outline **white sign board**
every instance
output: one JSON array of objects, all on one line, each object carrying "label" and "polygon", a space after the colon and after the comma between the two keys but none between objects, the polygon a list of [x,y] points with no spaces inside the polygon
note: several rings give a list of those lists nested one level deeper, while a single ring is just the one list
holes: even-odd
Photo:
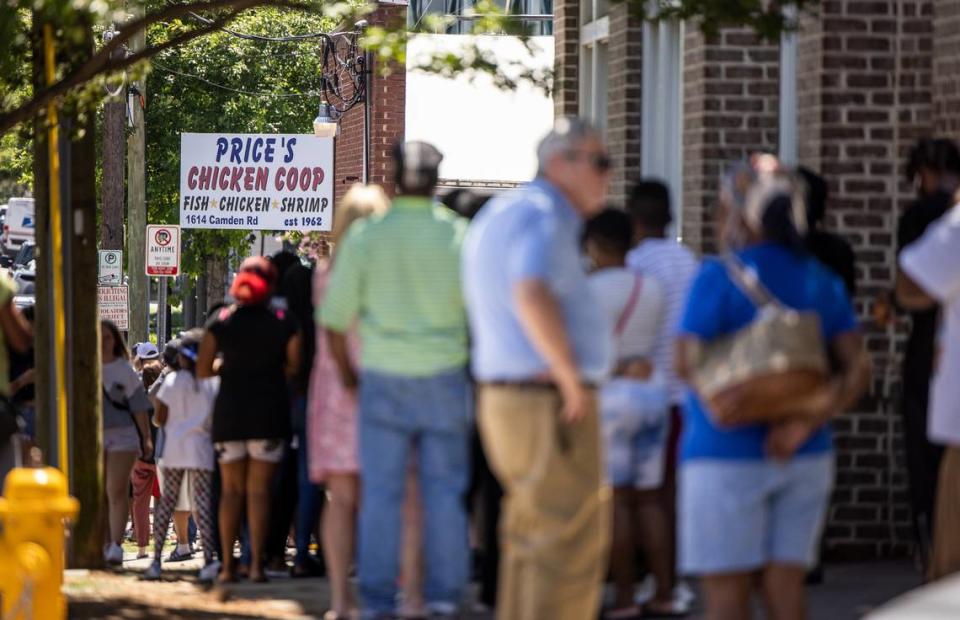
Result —
[{"label": "white sign board", "polygon": [[334,186],[334,147],[332,138],[319,138],[312,135],[282,134],[210,134],[182,133],[181,138],[180,190],[180,223],[183,228],[330,231],[332,226]]},{"label": "white sign board", "polygon": [[148,225],[146,229],[146,275],[151,276],[175,276],[179,275],[180,259],[180,227],[175,225]]},{"label": "white sign board", "polygon": [[128,322],[128,288],[125,284],[118,286],[98,286],[98,299],[99,315],[101,320],[108,320],[114,322],[120,330],[124,331],[129,329]]},{"label": "white sign board", "polygon": [[98,281],[100,285],[109,285],[113,286],[122,284],[122,251],[118,250],[99,250],[99,260]]}]

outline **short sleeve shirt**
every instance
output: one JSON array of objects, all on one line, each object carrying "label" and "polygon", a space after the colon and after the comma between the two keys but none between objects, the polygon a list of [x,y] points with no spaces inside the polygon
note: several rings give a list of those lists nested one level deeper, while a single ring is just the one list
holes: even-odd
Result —
[{"label": "short sleeve shirt", "polygon": [[548,366],[521,326],[515,300],[515,286],[522,281],[540,281],[547,287],[557,301],[578,369],[585,380],[598,383],[606,378],[613,360],[612,326],[590,290],[580,251],[582,220],[561,192],[541,177],[517,191],[502,194],[485,205],[470,226],[464,248],[462,265],[465,295],[472,336],[472,364],[475,377],[482,381],[519,381],[532,379],[548,371]]},{"label": "short sleeve shirt", "polygon": [[395,199],[387,212],[352,224],[344,240],[337,249],[325,299],[318,317],[323,326],[344,333],[358,320],[362,345],[362,365],[364,369],[410,377],[423,377],[464,367],[468,358],[467,329],[459,267],[460,252],[467,222],[446,208],[422,197],[400,196]]},{"label": "short sleeve shirt", "polygon": [[[781,303],[798,310],[814,312],[819,316],[825,342],[829,345],[836,337],[857,329],[856,317],[843,281],[810,255],[798,253],[777,244],[760,244],[737,253],[746,267],[755,271],[764,285]],[[756,308],[731,280],[719,259],[704,262],[693,284],[680,326],[681,335],[708,342],[745,328],[756,317]],[[687,397],[685,409],[685,426],[681,450],[681,460],[703,459],[762,460],[766,458],[764,448],[768,427],[764,425],[749,425],[726,430],[714,425],[702,401],[691,389]],[[827,452],[832,448],[828,426],[824,426],[811,437],[798,454],[815,454]]]},{"label": "short sleeve shirt", "polygon": [[290,433],[291,416],[287,383],[285,374],[287,342],[297,333],[296,323],[287,313],[261,305],[242,305],[222,309],[207,323],[207,328],[216,338],[218,349],[223,355],[223,364],[220,371],[221,383],[214,409],[212,438],[214,442],[266,439],[285,439]]},{"label": "short sleeve shirt", "polygon": [[[929,394],[931,378],[933,374],[935,347],[939,318],[939,307],[927,310],[910,312],[911,326],[904,353],[903,374],[904,391],[912,398],[926,398]],[[907,208],[899,220],[897,240],[900,245],[899,252],[922,237],[930,225],[939,220],[954,205],[952,194],[947,192],[935,192],[921,198]]]},{"label": "short sleeve shirt", "polygon": [[928,435],[933,442],[960,447],[960,411],[956,408],[960,400],[960,313],[960,206],[955,206],[936,223],[932,225],[921,239],[903,251],[900,258],[901,267],[927,294],[939,301],[943,307],[945,327],[941,340],[942,353],[931,391],[931,399],[928,420]]},{"label": "short sleeve shirt", "polygon": [[164,451],[159,461],[162,467],[213,470],[214,456],[209,424],[219,385],[219,378],[197,379],[187,371],[182,370],[170,373],[165,377],[157,393],[157,399],[166,405],[168,412],[167,420],[164,426],[165,440]]},{"label": "short sleeve shirt", "polygon": [[136,412],[147,412],[151,407],[141,380],[129,361],[123,358],[118,358],[102,366],[102,383],[104,392],[103,405],[103,429],[118,428],[135,425],[131,415]]}]

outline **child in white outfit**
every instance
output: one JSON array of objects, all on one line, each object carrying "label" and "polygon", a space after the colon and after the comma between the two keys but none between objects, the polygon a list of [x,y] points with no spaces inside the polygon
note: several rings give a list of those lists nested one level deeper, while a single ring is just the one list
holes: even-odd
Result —
[{"label": "child in white outfit", "polygon": [[181,486],[189,475],[194,516],[200,530],[206,564],[200,575],[201,581],[213,581],[219,571],[219,562],[214,562],[213,553],[215,546],[211,495],[214,460],[214,452],[211,436],[211,422],[212,410],[219,386],[219,378],[197,379],[195,371],[196,359],[202,330],[193,330],[182,338],[179,350],[180,369],[167,375],[157,394],[157,408],[154,422],[164,430],[165,438],[163,449],[158,462],[163,482],[161,498],[155,510],[154,528],[155,546],[154,550],[155,560],[143,578],[151,580],[159,579],[161,570],[161,552],[167,533],[170,519],[179,498]]}]

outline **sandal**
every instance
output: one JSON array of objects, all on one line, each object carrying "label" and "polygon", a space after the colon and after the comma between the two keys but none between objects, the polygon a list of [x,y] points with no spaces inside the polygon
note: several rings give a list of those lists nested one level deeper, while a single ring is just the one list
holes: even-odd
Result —
[{"label": "sandal", "polygon": [[165,561],[169,563],[174,562],[182,562],[187,561],[193,559],[193,552],[190,552],[181,554],[178,549],[174,549]]},{"label": "sandal", "polygon": [[652,608],[650,602],[644,606],[640,617],[646,619],[661,619],[684,618],[690,615],[691,611],[683,606],[679,606],[675,603],[669,603],[666,607]]}]

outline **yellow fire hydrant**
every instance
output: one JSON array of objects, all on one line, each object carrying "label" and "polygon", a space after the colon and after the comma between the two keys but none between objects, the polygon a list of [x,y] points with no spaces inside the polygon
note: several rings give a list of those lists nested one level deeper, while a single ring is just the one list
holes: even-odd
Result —
[{"label": "yellow fire hydrant", "polygon": [[68,496],[66,479],[59,470],[51,468],[19,468],[10,472],[5,480],[4,495],[0,500],[0,616],[4,620],[62,619],[66,617],[66,604],[61,589],[63,579],[65,524],[76,516],[79,508],[78,500]]}]

